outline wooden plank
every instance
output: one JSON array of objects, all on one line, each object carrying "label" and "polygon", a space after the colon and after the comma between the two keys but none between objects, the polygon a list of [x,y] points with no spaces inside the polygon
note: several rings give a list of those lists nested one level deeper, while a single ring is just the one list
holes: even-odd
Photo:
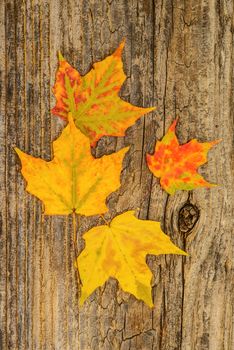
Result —
[{"label": "wooden plank", "polygon": [[[125,1],[73,0],[64,1],[58,0],[6,0],[0,3],[0,80],[1,198],[0,283],[0,349],[82,349],[122,350],[133,349],[221,349],[228,350],[232,348],[233,286],[232,277],[233,241],[231,236],[233,211],[232,190],[233,186],[231,157],[233,128],[233,5],[231,0],[212,1],[148,0]],[[111,280],[93,294],[82,308],[78,308],[78,293],[74,257],[72,218],[42,216],[42,206],[37,199],[25,192],[25,184],[20,173],[20,164],[13,150],[14,145],[35,156],[49,160],[52,154],[51,143],[59,134],[64,124],[59,118],[51,116],[50,111],[55,102],[51,91],[56,71],[58,50],[83,74],[88,72],[93,63],[111,54],[125,36],[126,42],[123,57],[127,79],[121,92],[122,98],[140,106],[157,106],[156,112],[144,117],[128,130],[125,138],[103,138],[98,144],[96,155],[108,153],[127,145],[132,145],[124,161],[121,188],[107,199],[111,216],[128,209],[138,208],[140,218],[161,221],[162,227],[175,243],[189,253],[189,257],[170,256],[148,257],[147,261],[154,272],[153,293],[156,308],[152,309],[120,290],[116,281]],[[193,138],[203,141],[222,138],[222,143],[209,153],[209,162],[200,171],[210,182],[219,183],[220,187],[209,189],[198,189],[190,193],[179,192],[169,197],[161,188],[146,166],[144,153],[153,151],[156,139],[160,139],[176,116],[180,117],[177,129],[179,140],[184,143]],[[82,233],[100,220],[84,218],[80,221],[78,237],[79,250],[83,249]]]},{"label": "wooden plank", "polygon": [[0,186],[1,200],[1,231],[0,248],[1,252],[0,257],[0,301],[1,299],[0,308],[1,321],[0,332],[0,340],[1,338],[0,344],[2,348],[6,348],[7,340],[7,333],[6,329],[7,321],[7,307],[6,303],[7,285],[6,281],[7,275],[7,253],[6,244],[7,240],[6,229],[7,220],[6,209],[6,194],[5,190],[6,176],[6,148],[5,125],[6,121],[5,112],[6,88],[5,82],[6,80],[6,72],[5,55],[6,51],[5,34],[5,7],[3,1],[0,5],[0,42],[1,40],[0,51],[1,62],[0,69],[0,115],[1,113],[0,122],[0,160],[1,182],[5,184]]}]

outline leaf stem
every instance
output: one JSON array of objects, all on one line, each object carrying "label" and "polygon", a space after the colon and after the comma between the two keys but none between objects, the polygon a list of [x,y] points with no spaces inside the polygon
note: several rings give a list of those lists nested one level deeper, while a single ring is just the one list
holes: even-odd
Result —
[{"label": "leaf stem", "polygon": [[75,211],[72,212],[72,217],[73,235],[73,247],[75,259],[76,269],[77,280],[78,290],[78,294],[80,291],[80,287],[82,284],[82,283],[79,272],[77,261],[78,255],[77,238],[77,234],[76,215]]},{"label": "leaf stem", "polygon": [[102,214],[99,214],[100,216],[106,224],[106,225],[110,227],[110,222],[107,221]]}]

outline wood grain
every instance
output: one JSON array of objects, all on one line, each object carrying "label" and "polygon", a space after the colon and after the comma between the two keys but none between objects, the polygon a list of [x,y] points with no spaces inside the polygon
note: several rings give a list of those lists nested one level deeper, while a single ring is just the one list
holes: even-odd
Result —
[{"label": "wood grain", "polygon": [[[0,348],[4,350],[12,349],[129,350],[137,349],[233,350],[232,318],[233,314],[233,240],[232,236],[233,220],[232,140],[233,136],[233,63],[233,0],[109,0],[105,1],[95,0],[1,0],[0,5],[0,64],[1,213],[0,267]],[[177,245],[189,253],[189,257],[170,256],[148,257],[148,262],[154,273],[153,284],[154,310],[120,290],[116,281],[112,279],[95,292],[80,310],[77,303],[78,293],[75,270],[73,266],[75,255],[72,238],[72,218],[43,216],[41,205],[37,199],[25,192],[25,184],[20,173],[20,164],[13,149],[15,145],[32,155],[49,160],[52,154],[51,143],[59,134],[64,124],[58,118],[51,116],[50,111],[55,102],[51,90],[55,76],[58,49],[83,75],[88,72],[93,63],[111,54],[125,36],[126,42],[123,57],[127,79],[121,92],[122,98],[134,104],[146,107],[156,105],[157,111],[144,117],[128,130],[125,139],[103,138],[98,144],[96,155],[107,154],[126,145],[132,146],[124,161],[121,189],[108,198],[111,217],[128,209],[139,208],[139,218],[160,220],[164,230]],[[145,153],[153,151],[156,139],[160,139],[176,116],[180,118],[176,133],[182,143],[196,137],[199,141],[222,139],[221,143],[210,152],[208,164],[202,167],[201,172],[207,180],[221,185],[211,189],[198,189],[190,193],[179,192],[169,197],[146,167]],[[82,218],[79,223],[78,242],[79,250],[83,249],[82,233],[99,222],[100,218]]]}]

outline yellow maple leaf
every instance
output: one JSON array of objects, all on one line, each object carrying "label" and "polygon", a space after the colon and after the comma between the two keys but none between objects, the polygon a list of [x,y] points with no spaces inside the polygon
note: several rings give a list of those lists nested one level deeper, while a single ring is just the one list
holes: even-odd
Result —
[{"label": "yellow maple leaf", "polygon": [[134,215],[134,211],[128,211],[114,218],[109,225],[95,227],[84,234],[86,246],[79,256],[75,265],[78,267],[82,282],[80,304],[82,304],[97,287],[101,286],[111,277],[116,278],[119,282],[123,290],[132,294],[137,298],[142,300],[151,307],[153,306],[151,291],[151,282],[152,274],[146,263],[146,255],[149,254],[157,255],[162,254],[177,254],[188,255],[173,244],[168,236],[164,234],[160,227],[160,223],[148,220],[139,220]]},{"label": "yellow maple leaf", "polygon": [[89,139],[80,132],[74,124],[73,118],[69,114],[69,123],[57,140],[53,142],[54,158],[48,162],[39,158],[33,157],[23,152],[17,148],[15,149],[20,158],[22,165],[22,173],[27,182],[27,191],[42,200],[45,206],[45,214],[52,215],[67,215],[73,212],[85,215],[94,215],[105,212],[107,208],[105,203],[106,197],[120,186],[120,174],[122,165],[122,161],[127,149],[127,147],[114,154],[95,159],[90,152],[90,146]]},{"label": "yellow maple leaf", "polygon": [[89,137],[92,145],[93,145],[104,135],[119,136],[123,136],[127,128],[143,115],[155,109],[155,107],[149,108],[138,107],[122,100],[118,94],[126,77],[123,67],[121,56],[124,45],[123,41],[113,54],[107,57],[103,60],[94,64],[94,68],[90,72],[83,76],[66,61],[60,53],[59,56],[59,67],[56,76],[56,81],[53,89],[56,99],[56,104],[52,111],[52,113],[66,120],[69,112],[71,112],[76,125],[85,135]]}]

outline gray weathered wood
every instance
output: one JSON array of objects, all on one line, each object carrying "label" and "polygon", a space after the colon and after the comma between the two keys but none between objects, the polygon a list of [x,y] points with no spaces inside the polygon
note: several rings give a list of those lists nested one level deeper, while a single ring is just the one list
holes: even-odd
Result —
[{"label": "gray weathered wood", "polygon": [[[0,5],[0,83],[1,193],[0,298],[1,321],[0,349],[113,350],[141,349],[226,350],[233,349],[232,308],[233,303],[232,258],[232,195],[231,160],[233,125],[233,0],[227,0],[111,0],[106,1],[94,0],[1,0]],[[48,160],[51,156],[51,143],[59,134],[64,124],[58,118],[51,116],[50,111],[55,102],[51,91],[57,66],[57,53],[59,49],[69,62],[85,75],[94,63],[112,53],[124,36],[126,41],[123,57],[127,80],[121,92],[122,97],[134,104],[146,107],[156,105],[157,111],[142,119],[129,129],[124,139],[104,138],[98,144],[97,155],[120,148],[124,145],[132,145],[125,159],[121,189],[109,198],[110,216],[135,207],[140,209],[139,218],[160,220],[164,230],[176,244],[188,252],[190,257],[171,256],[147,257],[154,274],[153,291],[155,306],[153,310],[120,290],[116,281],[111,280],[93,294],[81,309],[78,308],[76,275],[73,265],[75,255],[72,242],[72,221],[70,217],[43,217],[41,205],[37,199],[25,192],[25,184],[20,173],[20,164],[13,150],[14,145],[31,154]],[[169,196],[160,188],[158,180],[152,177],[145,164],[145,153],[153,150],[156,139],[160,139],[176,116],[180,116],[177,131],[181,143],[195,137],[200,141],[219,139],[224,140],[209,153],[209,163],[199,171],[211,182],[220,183],[219,187],[208,189],[197,189],[191,193],[179,192],[174,196]],[[81,233],[98,222],[99,218],[91,220],[82,219],[79,234],[79,249],[83,247]]]}]

